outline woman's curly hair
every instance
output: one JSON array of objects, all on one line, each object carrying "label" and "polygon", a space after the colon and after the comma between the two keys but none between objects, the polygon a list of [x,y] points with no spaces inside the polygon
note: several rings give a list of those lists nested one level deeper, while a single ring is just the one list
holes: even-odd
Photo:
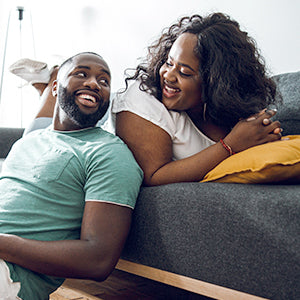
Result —
[{"label": "woman's curly hair", "polygon": [[214,13],[205,17],[197,15],[181,18],[179,22],[164,30],[160,38],[149,47],[146,60],[138,65],[133,76],[128,75],[125,81],[128,86],[128,80],[137,79],[141,80],[140,89],[148,92],[160,100],[162,95],[159,71],[161,67],[167,60],[170,49],[179,35],[186,32],[196,34],[198,41],[194,51],[200,62],[199,72],[202,79],[202,100],[207,103],[206,118],[210,118],[216,125],[232,128],[241,118],[245,118],[276,102],[276,85],[272,79],[267,76],[264,61],[257,49],[255,41],[245,32],[241,30],[239,24],[223,13]]}]

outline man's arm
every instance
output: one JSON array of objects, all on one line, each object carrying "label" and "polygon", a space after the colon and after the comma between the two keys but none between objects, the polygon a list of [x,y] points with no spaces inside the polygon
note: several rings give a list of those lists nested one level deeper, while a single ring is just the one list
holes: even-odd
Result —
[{"label": "man's arm", "polygon": [[12,235],[0,234],[0,258],[40,273],[59,277],[80,278],[91,279],[99,281],[105,280],[113,270],[118,260],[129,231],[131,221],[132,209],[114,204],[86,201],[82,223],[80,240],[46,241],[39,241],[26,239]]}]

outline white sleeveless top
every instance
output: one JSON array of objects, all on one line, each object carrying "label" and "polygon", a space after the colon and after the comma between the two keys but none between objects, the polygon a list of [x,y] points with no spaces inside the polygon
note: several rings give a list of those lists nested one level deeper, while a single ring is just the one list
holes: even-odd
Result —
[{"label": "white sleeveless top", "polygon": [[173,143],[173,159],[177,160],[185,158],[197,153],[211,145],[216,143],[206,136],[197,128],[189,117],[185,112],[179,112],[168,110],[166,108],[162,103],[153,96],[139,89],[139,81],[135,81],[127,90],[125,93],[117,94],[112,103],[111,108],[111,117],[108,123],[104,127],[105,129],[114,133],[115,114],[122,111],[129,111],[151,122],[166,131],[170,136]]}]

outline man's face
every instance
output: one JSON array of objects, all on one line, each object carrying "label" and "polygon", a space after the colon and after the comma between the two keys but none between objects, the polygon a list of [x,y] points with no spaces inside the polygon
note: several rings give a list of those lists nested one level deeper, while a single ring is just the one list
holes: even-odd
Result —
[{"label": "man's face", "polygon": [[63,67],[64,69],[58,77],[58,86],[57,90],[58,96],[58,103],[60,107],[65,113],[70,120],[75,125],[81,128],[85,128],[95,126],[98,121],[103,117],[109,107],[110,87],[111,78],[109,69],[105,61],[93,54],[84,54],[82,55],[76,56],[72,62]]}]

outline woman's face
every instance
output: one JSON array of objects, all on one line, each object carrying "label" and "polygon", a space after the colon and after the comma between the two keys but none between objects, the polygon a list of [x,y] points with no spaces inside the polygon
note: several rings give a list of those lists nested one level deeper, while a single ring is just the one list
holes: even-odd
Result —
[{"label": "woman's face", "polygon": [[194,51],[197,41],[196,35],[189,33],[184,33],[179,36],[172,46],[169,53],[167,61],[163,65],[160,70],[160,77],[162,93],[162,101],[167,109],[180,111],[189,110],[201,106],[201,97],[202,87],[201,89],[202,81],[199,72],[199,59],[195,56]]}]

